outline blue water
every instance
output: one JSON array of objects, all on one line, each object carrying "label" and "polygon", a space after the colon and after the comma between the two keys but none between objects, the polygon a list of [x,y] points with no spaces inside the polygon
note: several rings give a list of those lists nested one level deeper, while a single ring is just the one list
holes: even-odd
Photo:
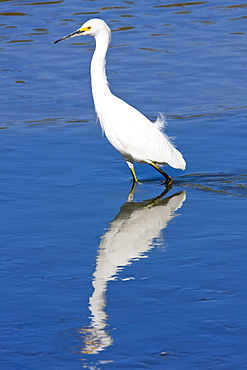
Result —
[{"label": "blue water", "polygon": [[[171,2],[83,1],[19,1],[0,1],[1,49],[1,117],[0,121],[1,225],[1,314],[1,348],[0,359],[1,369],[202,369],[246,369],[247,358],[246,275],[247,245],[246,216],[247,197],[246,148],[247,131],[246,78],[246,4],[227,1]],[[133,193],[129,195],[132,185],[130,172],[118,152],[108,143],[96,121],[90,88],[89,67],[94,45],[92,37],[80,37],[53,46],[53,41],[73,31],[92,16],[104,19],[114,32],[107,60],[107,72],[112,91],[154,120],[159,112],[165,113],[168,124],[166,131],[172,137],[187,161],[185,172],[166,167],[166,171],[174,178],[172,189],[166,193],[161,175],[146,164],[136,164],[139,181]]]}]

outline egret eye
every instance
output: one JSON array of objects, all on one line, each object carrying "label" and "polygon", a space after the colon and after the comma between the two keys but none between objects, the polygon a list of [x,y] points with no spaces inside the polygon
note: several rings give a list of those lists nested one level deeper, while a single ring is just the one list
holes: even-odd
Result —
[{"label": "egret eye", "polygon": [[84,27],[80,29],[83,33],[84,32],[90,31],[92,27],[90,26],[86,27]]}]

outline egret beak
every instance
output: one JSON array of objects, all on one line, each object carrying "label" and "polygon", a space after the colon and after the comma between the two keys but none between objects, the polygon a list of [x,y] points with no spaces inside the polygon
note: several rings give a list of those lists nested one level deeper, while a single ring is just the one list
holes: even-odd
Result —
[{"label": "egret beak", "polygon": [[79,29],[73,32],[68,35],[65,36],[55,41],[54,44],[55,44],[61,41],[69,39],[73,37],[82,35],[84,31],[82,28]]}]

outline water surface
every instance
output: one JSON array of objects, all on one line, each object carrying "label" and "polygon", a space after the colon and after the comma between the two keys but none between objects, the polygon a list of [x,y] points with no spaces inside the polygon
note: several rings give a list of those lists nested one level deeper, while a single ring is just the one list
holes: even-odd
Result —
[{"label": "water surface", "polygon": [[[246,4],[229,1],[168,2],[156,1],[146,2],[110,1],[0,1],[1,33],[1,199],[1,368],[6,369],[199,369],[246,369],[246,207],[247,203],[246,144],[247,131],[246,124]],[[113,31],[107,62],[108,78],[113,92],[137,108],[154,121],[159,111],[167,116],[167,134],[172,136],[187,161],[185,172],[165,168],[174,179],[173,188],[166,192],[161,176],[148,165],[136,164],[136,171],[140,182],[130,196],[131,183],[129,170],[119,154],[107,143],[96,120],[90,90],[89,66],[94,46],[93,38],[83,37],[53,45],[53,41],[73,31],[92,16],[104,19]]]}]

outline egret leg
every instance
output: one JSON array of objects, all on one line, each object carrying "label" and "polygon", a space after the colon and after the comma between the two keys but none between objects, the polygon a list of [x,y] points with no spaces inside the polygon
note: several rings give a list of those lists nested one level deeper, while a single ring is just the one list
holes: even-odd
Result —
[{"label": "egret leg", "polygon": [[128,165],[132,175],[133,179],[134,182],[138,182],[138,181],[134,168],[133,163],[132,163],[128,161],[126,161],[127,165]]},{"label": "egret leg", "polygon": [[133,202],[134,194],[137,182],[133,181],[132,186],[130,192],[128,196],[128,202]]},{"label": "egret leg", "polygon": [[159,172],[166,178],[166,185],[170,185],[172,182],[172,178],[167,174],[159,167],[155,163],[151,162],[148,163],[153,167]]}]

